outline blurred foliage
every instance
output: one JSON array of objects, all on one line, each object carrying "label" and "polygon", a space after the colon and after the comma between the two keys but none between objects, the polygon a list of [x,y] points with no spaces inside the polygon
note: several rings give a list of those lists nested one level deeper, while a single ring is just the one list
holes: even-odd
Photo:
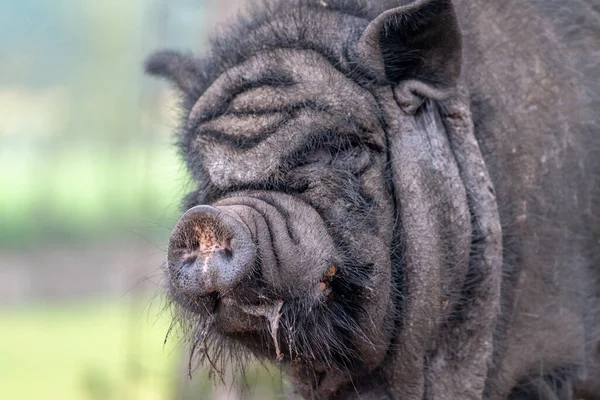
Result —
[{"label": "blurred foliage", "polygon": [[144,76],[141,62],[152,50],[164,47],[201,49],[208,7],[202,0],[144,0],[91,2],[75,0],[5,0],[0,3],[0,102],[1,115],[0,124],[0,247],[37,245],[41,243],[110,238],[147,224],[170,225],[177,215],[178,202],[185,190],[187,179],[171,145],[171,133],[176,119],[173,115],[174,100],[163,84]]},{"label": "blurred foliage", "polygon": [[[144,269],[144,253],[131,262],[142,265],[116,265],[105,271],[88,247],[111,253],[131,242],[122,238],[137,235],[164,244],[179,214],[179,200],[189,189],[189,181],[172,145],[177,100],[166,84],[143,75],[142,61],[150,52],[164,47],[201,51],[207,29],[220,17],[217,7],[232,6],[230,0],[1,0],[0,5],[0,231],[0,277],[4,288],[14,289],[13,306],[0,305],[0,399],[127,399],[210,398],[216,388],[203,371],[188,381],[180,350],[187,348],[175,332],[166,346],[163,342],[171,317],[155,302],[150,302],[141,289],[131,296],[91,301],[89,297]],[[250,398],[271,399],[283,390],[279,373],[260,368],[249,370],[248,379]],[[47,290],[51,281],[61,281],[61,293]],[[62,249],[60,257],[48,257],[52,246]],[[133,288],[138,284],[129,281],[125,286]]]}]

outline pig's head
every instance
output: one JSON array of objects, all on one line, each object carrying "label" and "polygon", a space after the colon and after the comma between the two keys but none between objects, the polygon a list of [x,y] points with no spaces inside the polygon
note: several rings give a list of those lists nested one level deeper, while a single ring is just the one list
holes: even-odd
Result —
[{"label": "pig's head", "polygon": [[[421,1],[389,8],[348,1],[300,1],[275,3],[228,28],[213,41],[211,53],[205,59],[169,51],[156,53],[147,60],[146,71],[173,81],[182,94],[183,116],[179,139],[179,147],[197,188],[185,198],[186,211],[174,228],[168,248],[166,267],[169,294],[179,308],[194,345],[212,362],[227,349],[245,349],[258,356],[278,361],[292,375],[301,393],[327,396],[342,392],[348,385],[380,386],[391,378],[383,372],[391,362],[402,366],[400,376],[409,385],[419,385],[427,353],[435,347],[435,335],[450,316],[460,314],[458,303],[467,275],[473,233],[465,186],[453,153],[440,103],[454,93],[460,72],[461,50],[460,34],[450,0]],[[396,353],[413,352],[416,356],[399,360]]]}]

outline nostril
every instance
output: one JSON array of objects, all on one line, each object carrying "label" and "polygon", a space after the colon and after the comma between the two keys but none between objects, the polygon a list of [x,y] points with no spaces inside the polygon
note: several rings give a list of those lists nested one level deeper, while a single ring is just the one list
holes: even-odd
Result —
[{"label": "nostril", "polygon": [[222,250],[226,251],[227,252],[231,252],[231,238],[225,238],[222,242]]},{"label": "nostril", "polygon": [[182,257],[181,262],[183,267],[193,265],[196,261],[198,257],[194,255],[189,255],[191,256],[186,256]]},{"label": "nostril", "polygon": [[191,208],[180,219],[172,233],[167,254],[167,270],[176,287],[187,293],[202,296],[218,291],[226,291],[234,287],[251,270],[254,259],[255,249],[248,227],[240,220],[220,209],[210,206],[203,205]]}]

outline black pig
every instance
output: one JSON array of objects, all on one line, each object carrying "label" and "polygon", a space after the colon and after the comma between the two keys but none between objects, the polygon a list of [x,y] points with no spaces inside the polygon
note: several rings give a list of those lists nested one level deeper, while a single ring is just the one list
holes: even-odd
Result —
[{"label": "black pig", "polygon": [[284,0],[265,3],[217,35],[205,59],[170,51],[158,52],[146,60],[147,72],[171,79],[182,92],[183,116],[178,145],[198,188],[185,198],[185,212],[172,233],[165,267],[170,292],[195,348],[213,365],[229,356],[240,363],[243,351],[278,362],[291,377],[299,394],[307,398],[484,399],[600,399],[600,126],[598,119],[600,40],[599,5],[591,0],[533,0],[529,1],[439,0]]}]

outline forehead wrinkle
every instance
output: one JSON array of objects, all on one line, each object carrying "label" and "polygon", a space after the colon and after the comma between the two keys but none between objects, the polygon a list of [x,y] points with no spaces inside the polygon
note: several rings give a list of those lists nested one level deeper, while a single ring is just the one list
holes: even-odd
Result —
[{"label": "forehead wrinkle", "polygon": [[333,119],[328,115],[318,111],[306,110],[295,118],[283,123],[276,131],[254,146],[243,151],[233,148],[227,143],[205,142],[200,138],[196,138],[195,145],[197,150],[202,152],[204,165],[210,177],[212,183],[223,190],[229,186],[263,181],[275,176],[279,171],[279,167],[284,166],[286,156],[305,147],[307,141],[312,140],[318,137],[324,139],[328,135],[338,141],[343,140],[341,135],[335,135],[343,125],[339,119]]},{"label": "forehead wrinkle", "polygon": [[187,125],[189,129],[193,128],[199,121],[209,119],[226,113],[225,106],[229,106],[237,95],[244,95],[238,91],[246,85],[252,88],[252,82],[258,82],[266,75],[275,73],[284,74],[292,79],[295,87],[285,91],[286,96],[297,97],[303,95],[293,92],[304,87],[304,93],[309,92],[314,95],[319,95],[327,94],[326,89],[333,86],[336,90],[330,94],[329,99],[335,101],[334,97],[341,98],[345,94],[354,99],[361,98],[373,111],[378,109],[377,104],[372,94],[353,80],[335,69],[324,56],[312,50],[293,50],[284,48],[262,52],[255,55],[243,63],[228,70],[219,76],[198,100],[192,108],[187,120]]}]

